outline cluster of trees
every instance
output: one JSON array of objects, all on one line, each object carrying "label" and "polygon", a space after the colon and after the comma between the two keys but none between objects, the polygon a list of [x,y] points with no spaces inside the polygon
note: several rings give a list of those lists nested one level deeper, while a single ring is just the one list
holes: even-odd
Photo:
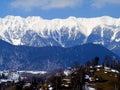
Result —
[{"label": "cluster of trees", "polygon": [[89,61],[88,60],[85,64],[85,66],[93,66],[93,67],[99,64],[102,64],[104,66],[109,67],[113,69],[115,69],[119,71],[120,71],[120,62],[116,57],[112,57],[108,55],[106,55],[103,60],[102,62],[98,62],[100,61],[99,57],[96,56],[93,60]]},{"label": "cluster of trees", "polygon": [[[68,70],[72,71],[70,72],[72,73],[67,76],[63,74],[62,74],[55,76],[54,75],[51,77],[50,77],[47,79],[49,84],[51,84],[51,85],[54,89],[55,90],[65,90],[63,89],[68,90],[83,90],[83,87],[85,83],[84,76],[85,78],[84,67],[82,66],[78,66],[74,67]],[[65,80],[66,78],[66,82]]]},{"label": "cluster of trees", "polygon": [[115,57],[105,56],[105,58],[103,62],[103,66],[106,66],[117,70],[120,71],[120,61]]}]

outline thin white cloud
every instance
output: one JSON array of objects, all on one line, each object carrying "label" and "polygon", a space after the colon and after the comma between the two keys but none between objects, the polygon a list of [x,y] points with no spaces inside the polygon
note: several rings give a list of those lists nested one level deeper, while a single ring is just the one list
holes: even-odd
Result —
[{"label": "thin white cloud", "polygon": [[116,4],[120,5],[120,0],[92,0],[92,6],[94,6],[98,8],[101,8],[107,5],[108,4]]},{"label": "thin white cloud", "polygon": [[21,8],[28,11],[33,9],[34,8],[46,9],[59,8],[74,7],[78,5],[82,4],[83,0],[13,0],[15,1],[11,2],[11,6],[15,8]]}]

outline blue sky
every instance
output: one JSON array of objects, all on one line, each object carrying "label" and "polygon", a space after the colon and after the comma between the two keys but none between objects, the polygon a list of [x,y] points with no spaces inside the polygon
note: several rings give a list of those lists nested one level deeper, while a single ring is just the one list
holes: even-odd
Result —
[{"label": "blue sky", "polygon": [[8,15],[20,16],[24,17],[31,16],[41,16],[41,17],[46,19],[61,18],[66,18],[70,16],[81,17],[88,17],[86,18],[92,17],[107,16],[118,17],[116,18],[120,17],[120,0],[1,0],[0,3],[0,17],[4,17]]}]

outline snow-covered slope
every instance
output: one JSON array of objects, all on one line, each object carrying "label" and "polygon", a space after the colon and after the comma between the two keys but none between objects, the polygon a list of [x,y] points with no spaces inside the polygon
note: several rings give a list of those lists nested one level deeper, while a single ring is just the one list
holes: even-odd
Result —
[{"label": "snow-covered slope", "polygon": [[[24,18],[23,18],[19,16],[7,16],[4,18],[0,18],[0,37],[1,39],[14,45],[20,45],[35,46],[39,47],[46,46],[57,46],[68,47],[77,45],[89,42],[97,43],[102,44],[104,45],[110,49],[117,47],[117,46],[120,41],[120,18],[114,18],[107,16],[98,17],[94,18],[82,18],[70,17],[66,19],[53,19],[51,20],[43,19],[40,17],[35,16]],[[108,47],[108,44],[111,43],[112,41],[112,44]]]}]

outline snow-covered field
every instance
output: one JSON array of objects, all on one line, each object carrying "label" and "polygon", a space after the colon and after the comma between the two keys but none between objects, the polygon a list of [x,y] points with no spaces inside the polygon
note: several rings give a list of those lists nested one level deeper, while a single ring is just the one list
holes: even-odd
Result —
[{"label": "snow-covered field", "polygon": [[23,73],[34,74],[32,75],[38,74],[43,75],[41,74],[46,74],[48,72],[44,71],[0,71],[0,83],[5,82],[11,81],[12,83],[12,81],[16,82],[20,81],[18,80],[24,78],[20,75]]},{"label": "snow-covered field", "polygon": [[24,73],[37,74],[46,74],[48,72],[44,71],[17,71],[20,73]]}]

